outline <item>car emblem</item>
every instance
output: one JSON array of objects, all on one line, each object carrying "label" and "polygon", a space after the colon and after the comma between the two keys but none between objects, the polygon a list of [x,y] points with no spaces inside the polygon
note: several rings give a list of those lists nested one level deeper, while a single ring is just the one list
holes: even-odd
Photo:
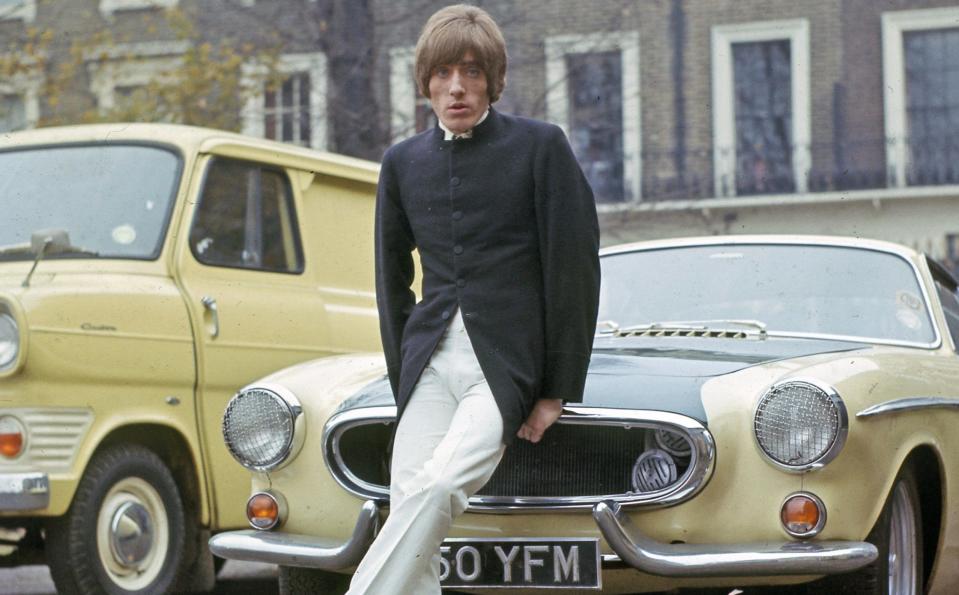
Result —
[{"label": "car emblem", "polygon": [[675,462],[670,454],[660,449],[646,450],[637,460],[632,471],[632,482],[634,489],[640,492],[650,492],[660,490],[674,483],[677,478],[677,468]]}]

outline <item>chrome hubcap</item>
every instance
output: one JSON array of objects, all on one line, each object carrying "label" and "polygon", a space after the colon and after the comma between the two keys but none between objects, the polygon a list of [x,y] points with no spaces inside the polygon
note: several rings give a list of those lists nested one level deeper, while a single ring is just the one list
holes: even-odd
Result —
[{"label": "chrome hubcap", "polygon": [[114,514],[111,523],[110,545],[115,560],[122,566],[129,568],[134,568],[142,562],[150,553],[154,539],[154,532],[152,520],[148,511],[144,506],[137,502],[126,502],[119,507]]},{"label": "chrome hubcap", "polygon": [[904,483],[898,483],[895,489],[892,504],[888,564],[888,585],[890,595],[915,595],[919,569],[917,567],[917,532],[916,521],[913,511],[915,507],[912,496]]},{"label": "chrome hubcap", "polygon": [[149,587],[161,574],[170,544],[169,517],[161,496],[154,486],[139,477],[127,477],[117,482],[105,495],[98,514],[96,527],[97,551],[101,566],[114,584],[124,590],[136,591]]}]

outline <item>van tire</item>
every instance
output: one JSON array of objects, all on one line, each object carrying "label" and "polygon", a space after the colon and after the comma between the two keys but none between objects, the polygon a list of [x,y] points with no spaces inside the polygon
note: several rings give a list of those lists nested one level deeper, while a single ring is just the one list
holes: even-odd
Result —
[{"label": "van tire", "polygon": [[119,595],[134,592],[147,595],[171,592],[192,562],[185,550],[194,543],[196,528],[187,523],[180,492],[173,475],[162,459],[149,449],[137,444],[116,444],[96,453],[87,466],[70,507],[65,515],[48,522],[46,528],[46,546],[48,565],[58,593],[81,594],[104,593]]}]

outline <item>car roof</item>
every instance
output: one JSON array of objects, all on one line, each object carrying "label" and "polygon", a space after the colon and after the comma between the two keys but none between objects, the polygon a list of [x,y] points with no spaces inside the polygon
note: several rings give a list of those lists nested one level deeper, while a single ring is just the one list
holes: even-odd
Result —
[{"label": "car roof", "polygon": [[216,129],[174,124],[146,123],[110,123],[41,128],[32,130],[0,134],[0,151],[58,144],[70,144],[126,142],[156,143],[178,147],[185,153],[207,153],[261,159],[271,163],[289,165],[314,172],[329,174],[375,184],[378,177],[379,165],[370,161]]}]

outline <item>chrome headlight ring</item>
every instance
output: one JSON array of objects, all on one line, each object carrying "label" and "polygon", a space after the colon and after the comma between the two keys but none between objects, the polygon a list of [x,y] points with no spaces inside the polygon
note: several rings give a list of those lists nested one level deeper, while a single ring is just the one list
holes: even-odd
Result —
[{"label": "chrome headlight ring", "polygon": [[754,437],[757,445],[767,460],[778,468],[791,472],[805,472],[821,468],[833,460],[844,446],[848,433],[848,414],[844,403],[835,388],[812,379],[792,378],[775,384],[766,391],[757,405],[753,420]]},{"label": "chrome headlight ring", "polygon": [[25,330],[25,319],[14,301],[0,297],[0,377],[13,374],[21,367],[25,359],[27,334]]},{"label": "chrome headlight ring", "polygon": [[231,455],[243,466],[253,471],[266,472],[281,468],[296,456],[305,441],[306,423],[300,402],[291,391],[280,385],[261,383],[242,388],[228,403],[223,415],[222,428],[224,441]]}]

